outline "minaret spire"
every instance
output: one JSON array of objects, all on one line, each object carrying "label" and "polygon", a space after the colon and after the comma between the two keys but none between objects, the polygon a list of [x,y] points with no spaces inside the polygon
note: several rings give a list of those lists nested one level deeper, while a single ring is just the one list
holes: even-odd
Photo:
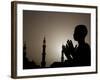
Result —
[{"label": "minaret spire", "polygon": [[43,46],[42,57],[41,67],[45,67],[46,65],[45,57],[46,55],[46,40],[44,35],[43,45],[42,48]]}]

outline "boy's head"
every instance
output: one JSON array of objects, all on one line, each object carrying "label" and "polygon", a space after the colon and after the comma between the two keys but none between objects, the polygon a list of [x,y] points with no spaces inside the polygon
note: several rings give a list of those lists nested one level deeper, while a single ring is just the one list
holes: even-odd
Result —
[{"label": "boy's head", "polygon": [[73,36],[76,41],[80,41],[85,40],[85,38],[87,34],[88,30],[87,32],[87,29],[85,25],[77,25],[75,28],[74,35]]}]

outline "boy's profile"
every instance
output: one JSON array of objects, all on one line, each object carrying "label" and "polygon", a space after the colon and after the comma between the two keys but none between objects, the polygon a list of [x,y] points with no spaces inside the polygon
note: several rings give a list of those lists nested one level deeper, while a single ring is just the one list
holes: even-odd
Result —
[{"label": "boy's profile", "polygon": [[75,28],[73,36],[74,40],[78,42],[78,46],[77,44],[74,48],[72,41],[71,40],[67,40],[67,41],[66,45],[62,45],[62,54],[64,54],[67,58],[68,59],[64,61],[63,59],[63,55],[62,58],[61,62],[55,62],[50,66],[53,67],[64,67],[79,66],[90,66],[91,65],[91,61],[90,46],[85,42],[85,38],[88,32],[86,26],[84,25],[77,25]]},{"label": "boy's profile", "polygon": [[66,61],[67,64],[67,61],[71,64],[68,65],[73,66],[90,66],[91,64],[91,59],[90,50],[90,46],[85,42],[85,38],[88,32],[86,26],[84,25],[77,25],[75,28],[75,30],[73,36],[74,40],[78,42],[78,47],[77,44],[74,48],[72,41],[70,40],[68,40],[66,46],[63,45],[62,49],[63,47],[63,51],[68,60]]}]

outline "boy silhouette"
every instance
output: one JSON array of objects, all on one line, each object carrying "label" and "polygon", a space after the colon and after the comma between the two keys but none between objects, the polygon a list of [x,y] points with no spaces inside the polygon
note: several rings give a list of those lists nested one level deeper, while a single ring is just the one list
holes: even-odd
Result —
[{"label": "boy silhouette", "polygon": [[[75,30],[73,36],[74,40],[78,42],[78,47],[77,44],[74,48],[72,41],[70,40],[68,40],[66,46],[63,45],[62,48],[63,52],[67,58],[69,60],[66,60],[66,65],[68,66],[90,66],[91,64],[91,59],[90,50],[90,46],[85,42],[85,38],[88,32],[86,26],[84,25],[77,25],[75,28]],[[71,63],[69,64],[67,65],[67,63]]]}]

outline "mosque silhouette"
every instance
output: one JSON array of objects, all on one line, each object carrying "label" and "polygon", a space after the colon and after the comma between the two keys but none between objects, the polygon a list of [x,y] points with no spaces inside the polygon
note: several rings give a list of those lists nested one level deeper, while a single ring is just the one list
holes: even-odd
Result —
[{"label": "mosque silhouette", "polygon": [[[83,66],[90,66],[91,64],[91,57],[90,46],[85,42],[85,38],[88,32],[86,26],[84,25],[77,25],[75,28],[74,35],[73,33],[74,40],[78,42],[78,47],[77,44],[74,48],[72,41],[71,40],[67,40],[67,43],[64,45],[62,45],[61,60],[60,62],[53,62],[49,67],[49,68],[62,67],[68,67]],[[26,56],[27,52],[26,53],[27,48],[26,43],[24,43],[23,48],[23,69],[27,69],[42,68],[47,68],[46,65],[46,41],[45,36],[43,40],[42,50],[42,54],[41,54],[42,56],[41,65],[37,65],[34,61],[29,61]],[[65,60],[64,58],[64,54],[66,58]]]}]

